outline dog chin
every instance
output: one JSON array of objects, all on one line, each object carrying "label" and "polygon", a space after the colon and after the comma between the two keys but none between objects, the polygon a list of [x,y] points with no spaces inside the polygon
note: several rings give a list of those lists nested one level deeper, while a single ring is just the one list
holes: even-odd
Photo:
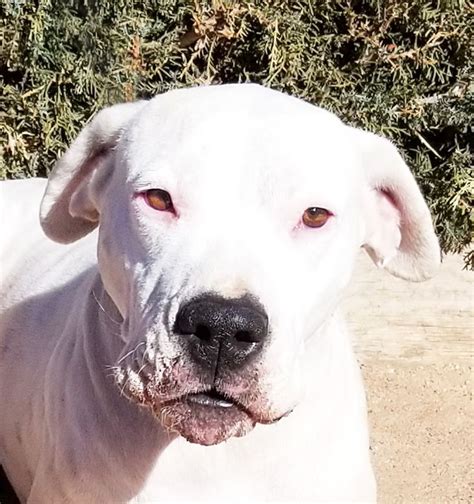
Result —
[{"label": "dog chin", "polygon": [[235,404],[227,405],[212,405],[197,403],[187,397],[164,403],[155,413],[165,428],[182,436],[189,442],[207,446],[218,444],[232,437],[242,437],[252,430],[256,423],[247,412]]}]

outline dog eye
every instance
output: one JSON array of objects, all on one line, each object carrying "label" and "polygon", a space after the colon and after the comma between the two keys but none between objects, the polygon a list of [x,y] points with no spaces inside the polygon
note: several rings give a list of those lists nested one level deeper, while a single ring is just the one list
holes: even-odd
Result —
[{"label": "dog eye", "polygon": [[148,204],[153,208],[160,211],[173,211],[173,205],[171,197],[169,193],[161,189],[150,189],[144,193],[145,198]]},{"label": "dog eye", "polygon": [[318,228],[324,226],[332,214],[327,210],[323,208],[317,207],[311,207],[306,209],[303,215],[302,220],[306,226],[314,228]]}]

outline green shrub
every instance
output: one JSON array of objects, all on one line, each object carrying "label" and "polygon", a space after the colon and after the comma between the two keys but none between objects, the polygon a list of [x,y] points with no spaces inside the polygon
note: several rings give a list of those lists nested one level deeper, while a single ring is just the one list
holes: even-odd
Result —
[{"label": "green shrub", "polygon": [[[127,1],[3,0],[1,18],[2,39],[0,53],[2,88],[1,136],[3,145],[0,172],[1,178],[45,175],[90,116],[107,104],[151,96],[171,88],[206,83],[255,81],[296,95],[332,110],[349,123],[386,135],[398,145],[416,176],[434,214],[436,227],[445,251],[461,251],[472,242],[473,224],[472,122],[474,109],[472,74],[473,5],[463,1],[324,0],[264,1],[188,0]],[[472,250],[466,260],[474,265]]]}]

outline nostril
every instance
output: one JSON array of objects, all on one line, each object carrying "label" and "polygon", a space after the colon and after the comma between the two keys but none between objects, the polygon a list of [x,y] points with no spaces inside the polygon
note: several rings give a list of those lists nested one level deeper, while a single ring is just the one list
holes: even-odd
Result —
[{"label": "nostril", "polygon": [[194,332],[195,336],[196,336],[200,339],[206,341],[210,341],[212,336],[210,328],[207,326],[202,324],[198,324]]},{"label": "nostril", "polygon": [[242,342],[252,343],[255,342],[255,339],[250,331],[240,330],[235,333],[234,337],[237,341]]}]

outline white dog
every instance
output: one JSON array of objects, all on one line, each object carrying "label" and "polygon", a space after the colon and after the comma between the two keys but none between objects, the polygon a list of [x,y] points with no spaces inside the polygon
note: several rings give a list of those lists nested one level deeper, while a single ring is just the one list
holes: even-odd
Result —
[{"label": "white dog", "polygon": [[[113,106],[97,114],[58,163],[48,180],[2,182],[1,202],[0,401],[0,462],[21,500],[32,504],[190,501],[249,502],[277,500],[351,502],[375,501],[375,485],[370,462],[365,400],[361,376],[337,305],[350,277],[358,250],[363,246],[378,265],[408,280],[423,280],[433,275],[441,258],[428,209],[408,168],[389,140],[348,127],[330,113],[302,101],[256,85],[225,85],[173,91],[147,101]],[[37,213],[43,189],[40,227]]]}]

